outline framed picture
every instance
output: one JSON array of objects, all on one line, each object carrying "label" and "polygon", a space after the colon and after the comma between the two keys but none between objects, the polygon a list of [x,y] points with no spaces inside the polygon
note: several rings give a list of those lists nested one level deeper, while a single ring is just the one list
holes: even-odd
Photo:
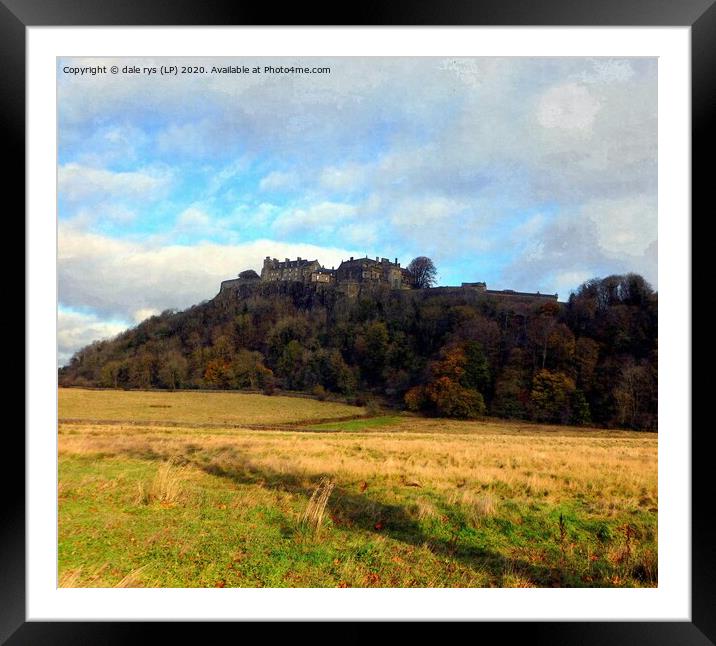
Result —
[{"label": "framed picture", "polygon": [[[198,636],[204,627],[190,622],[246,620],[409,621],[498,621],[501,634],[567,642],[714,643],[714,534],[700,510],[711,508],[703,438],[691,432],[690,347],[690,197],[704,193],[705,167],[689,164],[689,149],[703,152],[713,141],[706,128],[714,89],[713,70],[716,11],[711,0],[670,5],[626,1],[612,7],[556,1],[527,9],[517,2],[386,7],[377,13],[355,8],[345,27],[336,25],[333,14],[291,10],[291,26],[266,26],[276,18],[263,9],[188,3],[125,5],[0,1],[1,49],[6,65],[3,99],[9,155],[26,161],[27,299],[26,490],[8,510],[4,521],[2,638],[11,644],[32,642],[125,641],[143,632],[150,621],[172,622]],[[348,293],[364,280],[384,280],[390,289],[413,288],[422,247],[438,255],[439,284],[505,298],[552,299],[552,291],[568,291],[592,277],[574,269],[586,255],[599,271],[619,254],[640,260],[639,269],[659,291],[661,345],[658,378],[658,567],[653,561],[597,582],[580,569],[580,579],[521,578],[521,571],[502,573],[500,579],[449,579],[456,590],[403,581],[377,589],[338,590],[299,576],[295,583],[233,587],[220,577],[133,589],[127,578],[119,589],[82,578],[83,553],[58,576],[57,455],[58,330],[62,365],[92,337],[79,334],[91,327],[113,334],[153,316],[161,322],[172,284],[197,282],[178,305],[185,308],[201,300],[207,274],[221,278],[215,289],[231,294],[253,281],[343,282]],[[212,91],[251,114],[240,134],[264,146],[279,119],[283,140],[303,164],[286,167],[254,157],[252,213],[236,208],[227,219],[211,217],[210,208],[226,212],[246,198],[240,182],[228,190],[227,178],[249,173],[239,157],[223,167],[215,164],[234,124],[230,112],[203,108]],[[237,97],[224,78],[243,79],[292,62],[300,69],[327,70],[334,78],[309,91],[308,107],[285,111],[265,99],[260,88]],[[167,282],[155,280],[146,263],[133,267],[110,259],[119,245],[133,245],[156,258],[159,247],[144,244],[166,234],[156,223],[141,225],[147,204],[159,215],[180,182],[185,192],[168,244],[176,255],[157,271],[168,273]],[[498,197],[479,202],[466,186],[491,181],[500,168],[498,220],[514,213],[509,235],[447,224],[444,218],[495,207]],[[569,265],[551,267],[561,250],[530,247],[530,237],[551,225],[553,237],[573,225],[557,215],[571,205],[594,225],[560,239],[560,245],[575,244]],[[523,103],[537,106],[537,122],[549,133],[518,154],[524,166],[499,153],[502,146],[519,146]],[[240,225],[254,229],[248,245],[263,261],[231,269],[215,260],[225,244],[241,247]],[[309,230],[317,244],[304,247],[314,262],[279,260],[262,241],[273,233],[287,256],[307,240],[292,237],[298,229]],[[493,166],[482,174],[468,171],[475,158],[457,144],[469,132],[478,132]],[[510,116],[499,121],[504,131],[465,119],[459,107],[469,100]],[[322,115],[320,93],[338,96],[352,131],[323,134],[337,125]],[[480,276],[458,272],[482,237],[512,249],[511,255],[484,247]],[[306,170],[312,163],[322,191],[312,205],[280,197],[310,183]],[[620,123],[592,138],[596,116],[608,100],[621,107]],[[375,258],[377,244],[409,231],[415,245],[396,246],[403,257]],[[519,199],[505,207],[524,181],[548,195],[533,212]],[[199,371],[203,387],[224,388],[219,361],[209,357]],[[271,100],[293,105],[296,75],[267,71],[283,87]],[[358,211],[345,199],[347,183],[383,185],[383,193],[364,191]],[[483,85],[484,91],[468,95],[436,80],[445,68],[463,84]],[[401,145],[365,160],[351,148],[358,138],[361,152],[399,138]],[[249,386],[266,389],[267,366],[254,364]],[[118,539],[92,505],[81,512],[100,520],[94,532]],[[508,255],[511,271],[489,274],[489,262]],[[72,256],[74,271],[59,276],[58,252]],[[284,375],[285,390],[310,389],[323,402],[324,387],[291,384]],[[183,236],[202,243],[203,251],[182,255]],[[391,217],[390,226],[370,228],[366,214]],[[9,185],[20,195],[22,164],[15,165]],[[154,300],[145,302],[131,281],[153,288]],[[156,378],[173,390],[182,369]],[[117,155],[114,174],[101,169],[104,155]],[[437,176],[442,190],[438,197],[421,190]],[[351,108],[366,101],[376,107],[370,118]],[[406,105],[399,119],[379,101]],[[624,524],[628,554],[637,522]],[[63,336],[62,317],[82,322]],[[642,507],[656,511],[657,502],[644,490]],[[108,369],[102,378],[117,387],[122,377]],[[67,307],[68,285],[84,295]],[[569,548],[561,512],[562,560]],[[438,129],[451,132],[435,147],[432,136]],[[384,529],[381,514],[369,521],[376,533]],[[220,268],[192,274],[181,265]],[[77,490],[94,475],[77,472]],[[639,418],[634,427],[651,425],[647,410]],[[204,186],[201,199],[191,197],[191,185]],[[562,199],[589,185],[578,201]],[[154,496],[149,480],[138,498]],[[688,142],[689,105],[695,138]],[[255,478],[273,477],[279,472],[255,471]],[[107,80],[95,87],[84,76]],[[366,259],[351,257],[366,246]],[[410,551],[423,543],[404,540]]]}]

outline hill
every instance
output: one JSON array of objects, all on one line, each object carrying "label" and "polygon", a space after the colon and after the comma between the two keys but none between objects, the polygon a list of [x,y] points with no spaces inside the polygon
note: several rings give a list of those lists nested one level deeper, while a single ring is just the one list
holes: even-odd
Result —
[{"label": "hill", "polygon": [[69,365],[59,370],[59,385],[143,389],[249,389],[272,393],[277,389],[308,392],[320,398],[344,398],[360,404],[373,397],[428,414],[461,418],[490,415],[554,423],[591,424],[657,430],[657,295],[640,276],[630,274],[587,281],[565,303],[466,289],[439,288],[407,291],[374,286],[350,296],[330,287],[294,282],[242,284],[181,312],[166,311],[109,340],[96,342],[74,354]]}]

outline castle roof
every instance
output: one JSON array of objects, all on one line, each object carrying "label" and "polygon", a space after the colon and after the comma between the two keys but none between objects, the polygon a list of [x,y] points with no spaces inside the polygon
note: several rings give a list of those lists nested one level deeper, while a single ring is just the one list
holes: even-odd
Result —
[{"label": "castle roof", "polygon": [[286,259],[285,261],[280,261],[277,259],[273,259],[273,262],[277,264],[281,268],[298,268],[307,266],[313,264],[318,263],[318,259],[312,260],[308,260],[299,258],[295,260]]},{"label": "castle roof", "polygon": [[367,256],[360,258],[355,258],[351,257],[349,260],[342,260],[339,267],[350,266],[361,266],[370,264],[375,265],[398,265],[396,257],[396,262],[392,262],[387,258],[370,258]]}]

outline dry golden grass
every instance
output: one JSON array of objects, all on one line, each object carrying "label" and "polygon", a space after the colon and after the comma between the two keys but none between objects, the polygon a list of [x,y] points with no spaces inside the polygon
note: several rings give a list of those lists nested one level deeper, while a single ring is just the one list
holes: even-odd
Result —
[{"label": "dry golden grass", "polygon": [[65,588],[84,587],[81,583],[81,576],[82,568],[74,568],[76,569],[71,569],[64,572],[59,576],[58,587]]},{"label": "dry golden grass", "polygon": [[413,432],[349,433],[262,431],[238,428],[214,433],[207,429],[198,435],[194,428],[148,426],[101,426],[94,424],[60,424],[59,451],[61,455],[95,454],[159,459],[202,460],[202,466],[225,470],[245,467],[249,462],[255,471],[280,474],[291,473],[309,483],[325,474],[344,481],[395,481],[428,484],[433,489],[445,492],[458,490],[468,506],[475,506],[477,515],[488,515],[493,505],[485,495],[499,487],[514,496],[554,502],[581,497],[592,499],[596,510],[608,514],[626,506],[655,507],[657,498],[657,437],[650,434],[637,434],[593,437],[590,433],[559,435],[553,432],[540,433],[532,426],[530,435],[513,433],[508,426],[505,433],[479,434],[470,433],[442,435],[421,432],[423,425],[430,426],[433,420],[412,419]]},{"label": "dry golden grass", "polygon": [[154,478],[148,486],[142,482],[138,482],[138,493],[137,502],[140,504],[148,504],[152,502],[156,502],[168,505],[174,505],[181,499],[185,469],[176,466],[171,458],[159,467]]},{"label": "dry golden grass", "polygon": [[321,402],[311,399],[299,397],[271,396],[233,392],[161,391],[94,390],[73,388],[59,388],[58,393],[58,416],[60,420],[90,420],[133,423],[142,422],[165,422],[222,426],[240,424],[287,424],[312,420],[322,420],[363,415],[365,409],[334,402]]},{"label": "dry golden grass", "polygon": [[117,588],[131,588],[142,587],[143,580],[141,574],[145,571],[147,566],[142,566],[131,571],[118,582],[114,587]]},{"label": "dry golden grass", "polygon": [[336,483],[324,477],[314,491],[309,501],[301,520],[302,524],[311,529],[317,533],[320,528],[328,501]]}]

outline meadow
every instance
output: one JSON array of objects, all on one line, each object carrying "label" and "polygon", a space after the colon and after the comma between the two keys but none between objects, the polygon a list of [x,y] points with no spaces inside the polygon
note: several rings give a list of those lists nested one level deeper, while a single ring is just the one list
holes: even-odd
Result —
[{"label": "meadow", "polygon": [[364,408],[303,398],[232,393],[103,391],[59,389],[58,576],[62,587],[649,587],[657,586],[657,438],[655,434],[505,422],[430,419],[384,411],[370,417]]}]

